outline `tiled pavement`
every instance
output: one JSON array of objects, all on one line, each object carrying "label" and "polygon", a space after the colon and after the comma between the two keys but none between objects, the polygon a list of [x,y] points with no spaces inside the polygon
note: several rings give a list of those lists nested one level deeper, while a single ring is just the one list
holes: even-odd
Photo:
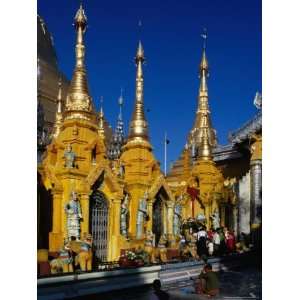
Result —
[{"label": "tiled pavement", "polygon": [[[171,285],[164,287],[164,290],[168,291],[170,295],[170,300],[184,299],[197,300],[205,299],[224,300],[242,300],[261,299],[261,271],[253,267],[243,268],[241,267],[219,273],[220,285],[220,294],[218,297],[210,298],[190,293],[193,291],[193,281],[189,280],[178,283],[175,285]],[[105,294],[84,297],[85,300],[148,300],[153,290],[148,286],[144,286],[142,287],[129,289],[112,292]]]}]

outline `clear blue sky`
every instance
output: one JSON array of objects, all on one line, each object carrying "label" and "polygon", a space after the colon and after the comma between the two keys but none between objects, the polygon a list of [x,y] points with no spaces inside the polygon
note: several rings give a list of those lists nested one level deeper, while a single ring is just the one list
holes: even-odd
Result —
[{"label": "clear blue sky", "polygon": [[[163,143],[164,131],[167,131],[170,142],[168,146],[168,162],[176,160],[186,141],[186,137],[194,122],[199,84],[198,71],[202,47],[201,31],[204,26],[208,29],[207,56],[210,64],[209,97],[213,125],[217,132],[219,143],[226,144],[228,132],[237,129],[257,112],[252,102],[256,91],[261,91],[261,0],[188,0],[184,1],[158,0],[129,1],[115,0],[105,1],[85,0],[83,4],[88,20],[89,26],[85,35],[86,61],[90,91],[97,109],[99,108],[99,98],[103,94],[105,117],[115,127],[118,111],[117,99],[120,92],[120,87],[124,88],[125,105],[124,110],[125,128],[127,133],[134,102],[135,80],[135,71],[134,58],[139,37],[138,20],[141,19],[143,24],[141,36],[147,62],[144,68],[145,96],[145,107],[151,110],[146,114],[150,130],[150,135],[156,158],[163,164]],[[60,68],[70,79],[74,68],[74,53],[75,33],[72,25],[74,16],[79,5],[79,1],[73,0],[62,1],[54,0],[38,0],[38,12],[44,19],[53,37]]]}]

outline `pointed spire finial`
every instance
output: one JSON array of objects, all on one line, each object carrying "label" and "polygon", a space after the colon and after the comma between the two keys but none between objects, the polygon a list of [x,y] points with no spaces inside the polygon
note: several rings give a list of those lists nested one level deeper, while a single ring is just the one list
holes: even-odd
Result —
[{"label": "pointed spire finial", "polygon": [[124,145],[124,123],[122,119],[122,107],[124,102],[123,97],[123,90],[121,87],[121,91],[119,99],[118,97],[118,102],[120,109],[119,115],[117,119],[117,123],[108,149],[108,157],[112,160],[118,159],[120,157],[121,153],[122,146]]},{"label": "pointed spire finial", "polygon": [[103,102],[103,96],[101,96],[100,99],[100,109],[99,118],[99,122],[98,124],[99,128],[98,132],[100,136],[104,137],[105,136],[104,132],[105,133],[104,123],[104,119]]},{"label": "pointed spire finial", "polygon": [[57,110],[58,113],[62,113],[62,78],[60,75],[58,83],[58,92],[57,101],[58,105]]},{"label": "pointed spire finial", "polygon": [[143,139],[148,140],[148,126],[145,118],[144,109],[144,86],[143,71],[142,66],[145,60],[144,51],[141,41],[139,42],[135,59],[137,69],[136,74],[136,84],[135,107],[130,125],[129,134],[129,140],[138,137]]},{"label": "pointed spire finial", "polygon": [[62,100],[62,78],[60,75],[58,83],[57,106],[57,109],[55,119],[55,123],[53,129],[53,137],[56,139],[61,131],[62,123],[63,123]]},{"label": "pointed spire finial", "polygon": [[[79,8],[76,13],[74,20],[74,26],[77,34],[76,41],[75,51],[76,57],[75,67],[66,101],[66,119],[70,119],[79,117],[92,120],[90,119],[96,120],[92,117],[93,109],[92,100],[89,93],[86,73],[85,62],[85,46],[83,41],[83,37],[87,27],[87,18],[81,3]],[[73,115],[72,113],[73,111],[77,112]]]},{"label": "pointed spire finial", "polygon": [[190,133],[189,141],[192,149],[195,148],[195,159],[204,159],[204,160],[212,158],[212,147],[215,147],[217,144],[216,134],[214,129],[212,128],[208,100],[208,88],[207,84],[208,72],[208,62],[206,57],[207,37],[207,31],[204,27],[203,33],[201,35],[203,39],[203,49],[201,61],[200,66],[200,84],[198,96],[198,105],[195,123],[193,128]]},{"label": "pointed spire finial", "polygon": [[75,16],[74,21],[74,25],[77,31],[80,27],[84,33],[85,32],[87,25],[87,18],[84,11],[82,3],[82,1],[80,1],[80,6]]},{"label": "pointed spire finial", "polygon": [[144,50],[140,39],[139,42],[138,47],[135,59],[136,64],[138,65],[138,62],[141,62],[143,64],[145,60],[144,54]]},{"label": "pointed spire finial", "polygon": [[200,72],[204,71],[205,69],[208,74],[208,62],[206,56],[207,39],[207,29],[205,28],[203,28],[203,34],[202,32],[201,36],[203,39],[203,50],[202,57],[200,65]]},{"label": "pointed spire finial", "polygon": [[100,96],[100,111],[99,115],[100,117],[104,117],[103,106],[103,96]]}]

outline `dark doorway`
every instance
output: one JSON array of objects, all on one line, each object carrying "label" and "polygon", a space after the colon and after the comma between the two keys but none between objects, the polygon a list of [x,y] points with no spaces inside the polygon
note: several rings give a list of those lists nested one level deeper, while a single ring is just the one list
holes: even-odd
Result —
[{"label": "dark doorway", "polygon": [[156,247],[158,243],[161,236],[163,232],[163,223],[162,218],[163,214],[162,209],[163,211],[163,202],[160,196],[158,195],[157,194],[156,199],[153,205],[153,216],[152,227],[152,231],[155,235],[155,245]]},{"label": "dark doorway", "polygon": [[42,181],[41,175],[38,172],[37,177],[37,249],[49,249],[49,233],[52,229],[52,198],[51,191],[46,189]]}]

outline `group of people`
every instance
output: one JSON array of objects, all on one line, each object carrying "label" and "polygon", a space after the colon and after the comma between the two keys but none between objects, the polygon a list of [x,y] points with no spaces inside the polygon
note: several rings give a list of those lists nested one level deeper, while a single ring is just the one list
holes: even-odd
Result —
[{"label": "group of people", "polygon": [[210,230],[206,230],[206,227],[203,225],[194,234],[197,240],[197,253],[199,257],[207,256],[220,256],[231,253],[235,250],[235,242],[236,244],[234,233],[230,231],[225,227],[223,227],[216,229],[211,228]]}]

